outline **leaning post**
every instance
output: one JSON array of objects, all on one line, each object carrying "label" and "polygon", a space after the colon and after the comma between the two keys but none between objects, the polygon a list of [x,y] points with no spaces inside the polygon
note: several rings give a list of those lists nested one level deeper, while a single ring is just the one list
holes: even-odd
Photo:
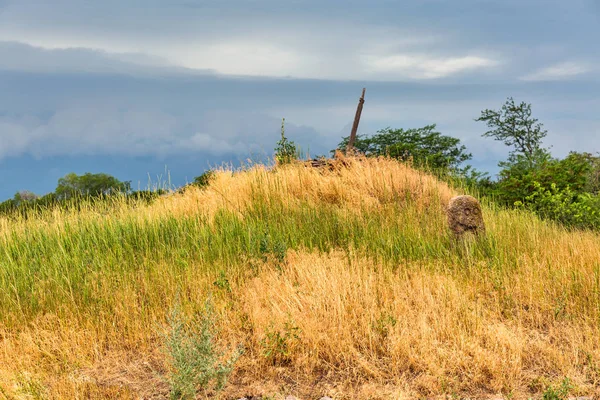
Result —
[{"label": "leaning post", "polygon": [[347,146],[346,150],[346,154],[351,154],[353,150],[361,115],[363,107],[366,88],[363,88],[361,97],[360,97],[355,116],[354,122],[352,128],[350,137]]}]

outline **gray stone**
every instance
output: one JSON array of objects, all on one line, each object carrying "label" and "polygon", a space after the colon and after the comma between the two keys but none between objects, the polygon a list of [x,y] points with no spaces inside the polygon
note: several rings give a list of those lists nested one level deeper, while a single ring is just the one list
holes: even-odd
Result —
[{"label": "gray stone", "polygon": [[476,235],[485,234],[485,227],[481,207],[477,199],[471,196],[465,195],[461,195],[451,199],[449,203],[447,212],[449,228],[454,235],[459,238],[463,237],[467,233],[472,233]]}]

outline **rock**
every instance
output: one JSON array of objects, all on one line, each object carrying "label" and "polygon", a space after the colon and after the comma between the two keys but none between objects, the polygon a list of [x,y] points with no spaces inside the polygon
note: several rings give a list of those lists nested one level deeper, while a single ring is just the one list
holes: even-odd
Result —
[{"label": "rock", "polygon": [[333,399],[327,396],[325,396],[319,399],[320,400],[333,400]]},{"label": "rock", "polygon": [[285,397],[285,400],[298,400],[295,396],[289,395]]},{"label": "rock", "polygon": [[485,234],[485,227],[481,207],[477,199],[471,196],[464,195],[454,197],[450,200],[447,212],[449,227],[452,232],[457,238],[462,238],[467,231],[476,235]]}]

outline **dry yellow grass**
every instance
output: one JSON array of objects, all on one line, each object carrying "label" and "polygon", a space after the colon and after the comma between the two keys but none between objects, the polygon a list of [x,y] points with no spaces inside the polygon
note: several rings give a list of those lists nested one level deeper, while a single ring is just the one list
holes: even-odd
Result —
[{"label": "dry yellow grass", "polygon": [[[3,248],[30,250],[34,245],[25,237],[35,231],[77,236],[103,241],[106,235],[121,235],[109,248],[122,255],[94,254],[98,267],[75,268],[84,259],[69,250],[70,243],[47,249],[47,270],[36,269],[30,285],[41,303],[30,303],[22,289],[10,287],[29,265],[12,252],[1,253],[10,274],[2,275],[6,294],[0,304],[0,398],[147,398],[168,395],[164,377],[167,370],[159,330],[178,295],[186,315],[199,311],[210,292],[218,315],[214,328],[224,349],[243,344],[246,348],[222,397],[295,394],[302,398],[317,398],[326,394],[339,399],[378,399],[436,397],[454,394],[479,398],[501,395],[522,398],[538,395],[567,376],[573,383],[572,395],[592,395],[600,383],[600,235],[588,232],[570,232],[522,213],[483,207],[489,236],[481,242],[454,243],[446,237],[443,208],[455,191],[431,177],[388,159],[349,161],[349,166],[328,172],[294,165],[272,171],[260,166],[242,172],[220,171],[207,190],[191,189],[182,194],[165,197],[148,206],[120,206],[108,213],[94,208],[75,215],[57,211],[34,220],[0,221]],[[290,242],[285,260],[227,249],[242,240],[242,232],[262,229],[262,220],[279,227],[294,226],[284,237]],[[145,247],[132,250],[123,229],[132,229],[140,241],[158,228],[152,223],[165,220],[175,221],[161,226],[181,238],[156,253]],[[325,229],[306,217],[318,212],[324,226],[354,224],[356,231],[377,224],[361,233],[364,243],[353,242],[340,230]],[[195,248],[184,238],[203,226],[217,239],[209,247]],[[318,235],[304,243],[293,236],[293,229],[320,230],[331,237],[320,246],[310,246]],[[401,246],[404,242],[420,244],[420,251]],[[233,215],[224,222],[219,215],[225,210]],[[185,226],[186,218],[201,222]],[[229,223],[233,233],[221,233]],[[224,277],[227,285],[214,285]],[[226,254],[221,262],[213,255]]]}]

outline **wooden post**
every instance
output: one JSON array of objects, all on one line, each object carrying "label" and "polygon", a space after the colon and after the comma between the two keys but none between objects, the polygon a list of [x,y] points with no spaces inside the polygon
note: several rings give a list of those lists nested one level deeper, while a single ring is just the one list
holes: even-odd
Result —
[{"label": "wooden post", "polygon": [[364,102],[364,99],[366,88],[362,88],[362,94],[359,100],[351,133],[349,141],[347,145],[346,152],[349,156],[352,152],[354,147],[354,143],[356,139],[357,132],[360,119]]}]

